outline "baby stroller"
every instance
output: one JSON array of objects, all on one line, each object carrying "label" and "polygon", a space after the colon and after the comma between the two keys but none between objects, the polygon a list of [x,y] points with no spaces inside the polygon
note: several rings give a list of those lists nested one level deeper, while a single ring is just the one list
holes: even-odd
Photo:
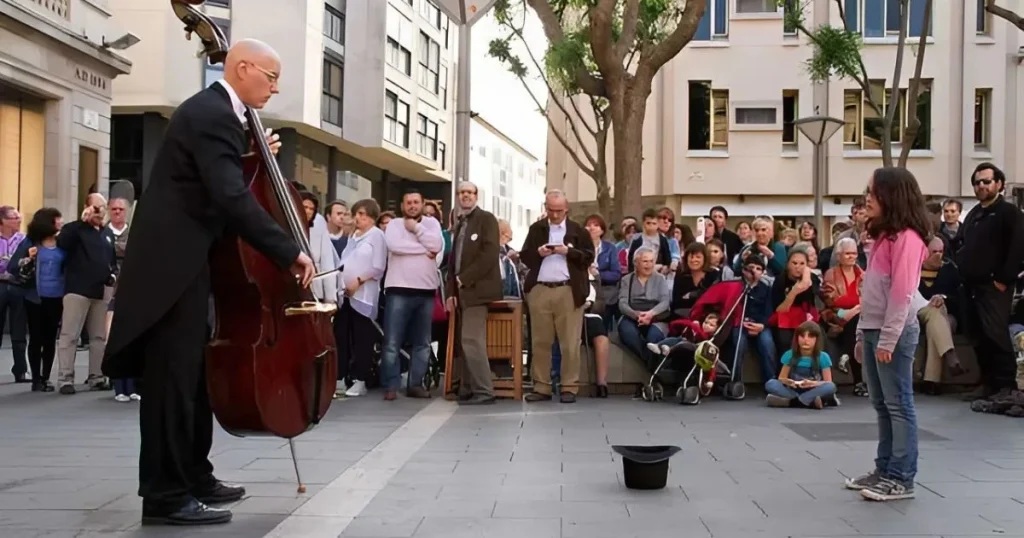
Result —
[{"label": "baby stroller", "polygon": [[[739,308],[740,319],[745,319],[749,286],[739,280],[733,280],[716,283],[697,302],[691,311],[691,319],[699,319],[711,302],[711,297],[725,297],[724,304],[733,304],[725,315],[720,317],[719,326],[709,338],[700,342],[681,344],[682,353],[692,354],[693,365],[676,392],[676,397],[680,404],[694,405],[699,404],[702,393],[707,394],[711,387],[705,386],[705,377],[713,377],[711,372],[724,374],[728,379],[723,388],[723,394],[727,399],[742,400],[745,396],[745,385],[737,378],[742,359],[738,352],[739,346],[735,348],[730,367],[721,360],[721,343],[729,334],[727,328],[731,329],[734,316]],[[664,357],[652,375],[648,386],[644,386],[644,399],[651,401],[660,398],[661,387],[656,378],[657,374],[669,359],[680,359],[678,351]]]}]

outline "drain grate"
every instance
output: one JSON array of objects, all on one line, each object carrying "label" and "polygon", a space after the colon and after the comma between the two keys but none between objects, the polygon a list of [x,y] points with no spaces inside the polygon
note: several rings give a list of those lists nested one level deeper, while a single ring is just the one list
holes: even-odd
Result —
[{"label": "drain grate", "polygon": [[[878,437],[878,428],[876,422],[838,422],[822,423],[803,422],[799,423],[783,423],[782,425],[809,441],[837,442],[852,441],[876,441]],[[948,441],[948,439],[927,430],[918,428],[918,438],[920,442]]]}]

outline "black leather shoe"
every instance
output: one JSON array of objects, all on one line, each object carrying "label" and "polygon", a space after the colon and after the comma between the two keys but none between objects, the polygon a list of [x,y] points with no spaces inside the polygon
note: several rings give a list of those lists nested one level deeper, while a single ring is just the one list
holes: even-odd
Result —
[{"label": "black leather shoe", "polygon": [[608,398],[608,389],[607,385],[597,385],[596,398]]},{"label": "black leather shoe", "polygon": [[496,400],[494,396],[488,396],[480,394],[476,394],[465,400],[460,400],[458,403],[461,405],[487,405],[494,404]]},{"label": "black leather shoe", "polygon": [[234,502],[242,499],[246,493],[244,486],[226,484],[218,480],[209,484],[202,486],[198,486],[191,492],[194,497],[203,503],[210,504],[218,504]]},{"label": "black leather shoe", "polygon": [[228,523],[232,518],[232,514],[229,510],[210,507],[191,497],[185,504],[176,508],[168,509],[164,506],[143,502],[143,508],[142,525],[166,525],[189,526],[208,525]]},{"label": "black leather shoe", "polygon": [[576,394],[569,392],[562,392],[560,395],[560,402],[564,404],[570,404],[576,402]]}]

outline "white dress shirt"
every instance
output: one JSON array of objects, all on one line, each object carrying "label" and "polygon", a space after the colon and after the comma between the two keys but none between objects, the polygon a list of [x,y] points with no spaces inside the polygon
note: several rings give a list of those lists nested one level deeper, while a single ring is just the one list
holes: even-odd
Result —
[{"label": "white dress shirt", "polygon": [[[552,283],[570,281],[569,272],[567,264],[566,256],[561,254],[550,254],[542,259],[537,278],[537,282],[548,282]],[[566,232],[566,221],[564,220],[558,224],[549,223],[549,233],[548,244],[557,245],[563,245]]]},{"label": "white dress shirt", "polygon": [[241,101],[236,92],[229,83],[222,79],[215,82],[219,83],[224,87],[228,94],[234,111],[240,122],[244,125],[247,123],[245,115],[246,107]]}]

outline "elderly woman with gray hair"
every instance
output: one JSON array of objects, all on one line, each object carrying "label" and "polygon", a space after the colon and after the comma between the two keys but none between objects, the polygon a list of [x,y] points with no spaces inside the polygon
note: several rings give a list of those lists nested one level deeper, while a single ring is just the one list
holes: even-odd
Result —
[{"label": "elderly woman with gray hair", "polygon": [[851,373],[854,381],[854,394],[858,396],[867,396],[867,389],[862,377],[861,365],[855,362],[851,365],[850,358],[853,354],[856,343],[856,331],[861,309],[860,288],[865,273],[857,264],[859,249],[855,240],[845,236],[837,242],[834,248],[834,255],[836,262],[824,275],[822,285],[822,297],[825,307],[821,317],[828,337],[837,340],[841,355],[837,368],[844,372]]},{"label": "elderly woman with gray hair", "polygon": [[653,369],[654,356],[647,347],[647,343],[658,343],[667,336],[667,320],[670,315],[671,294],[667,279],[661,274],[654,271],[656,255],[653,249],[642,246],[635,251],[633,257],[634,271],[620,280],[618,305],[621,316],[618,326],[619,337],[624,346],[645,363],[649,370]]}]

